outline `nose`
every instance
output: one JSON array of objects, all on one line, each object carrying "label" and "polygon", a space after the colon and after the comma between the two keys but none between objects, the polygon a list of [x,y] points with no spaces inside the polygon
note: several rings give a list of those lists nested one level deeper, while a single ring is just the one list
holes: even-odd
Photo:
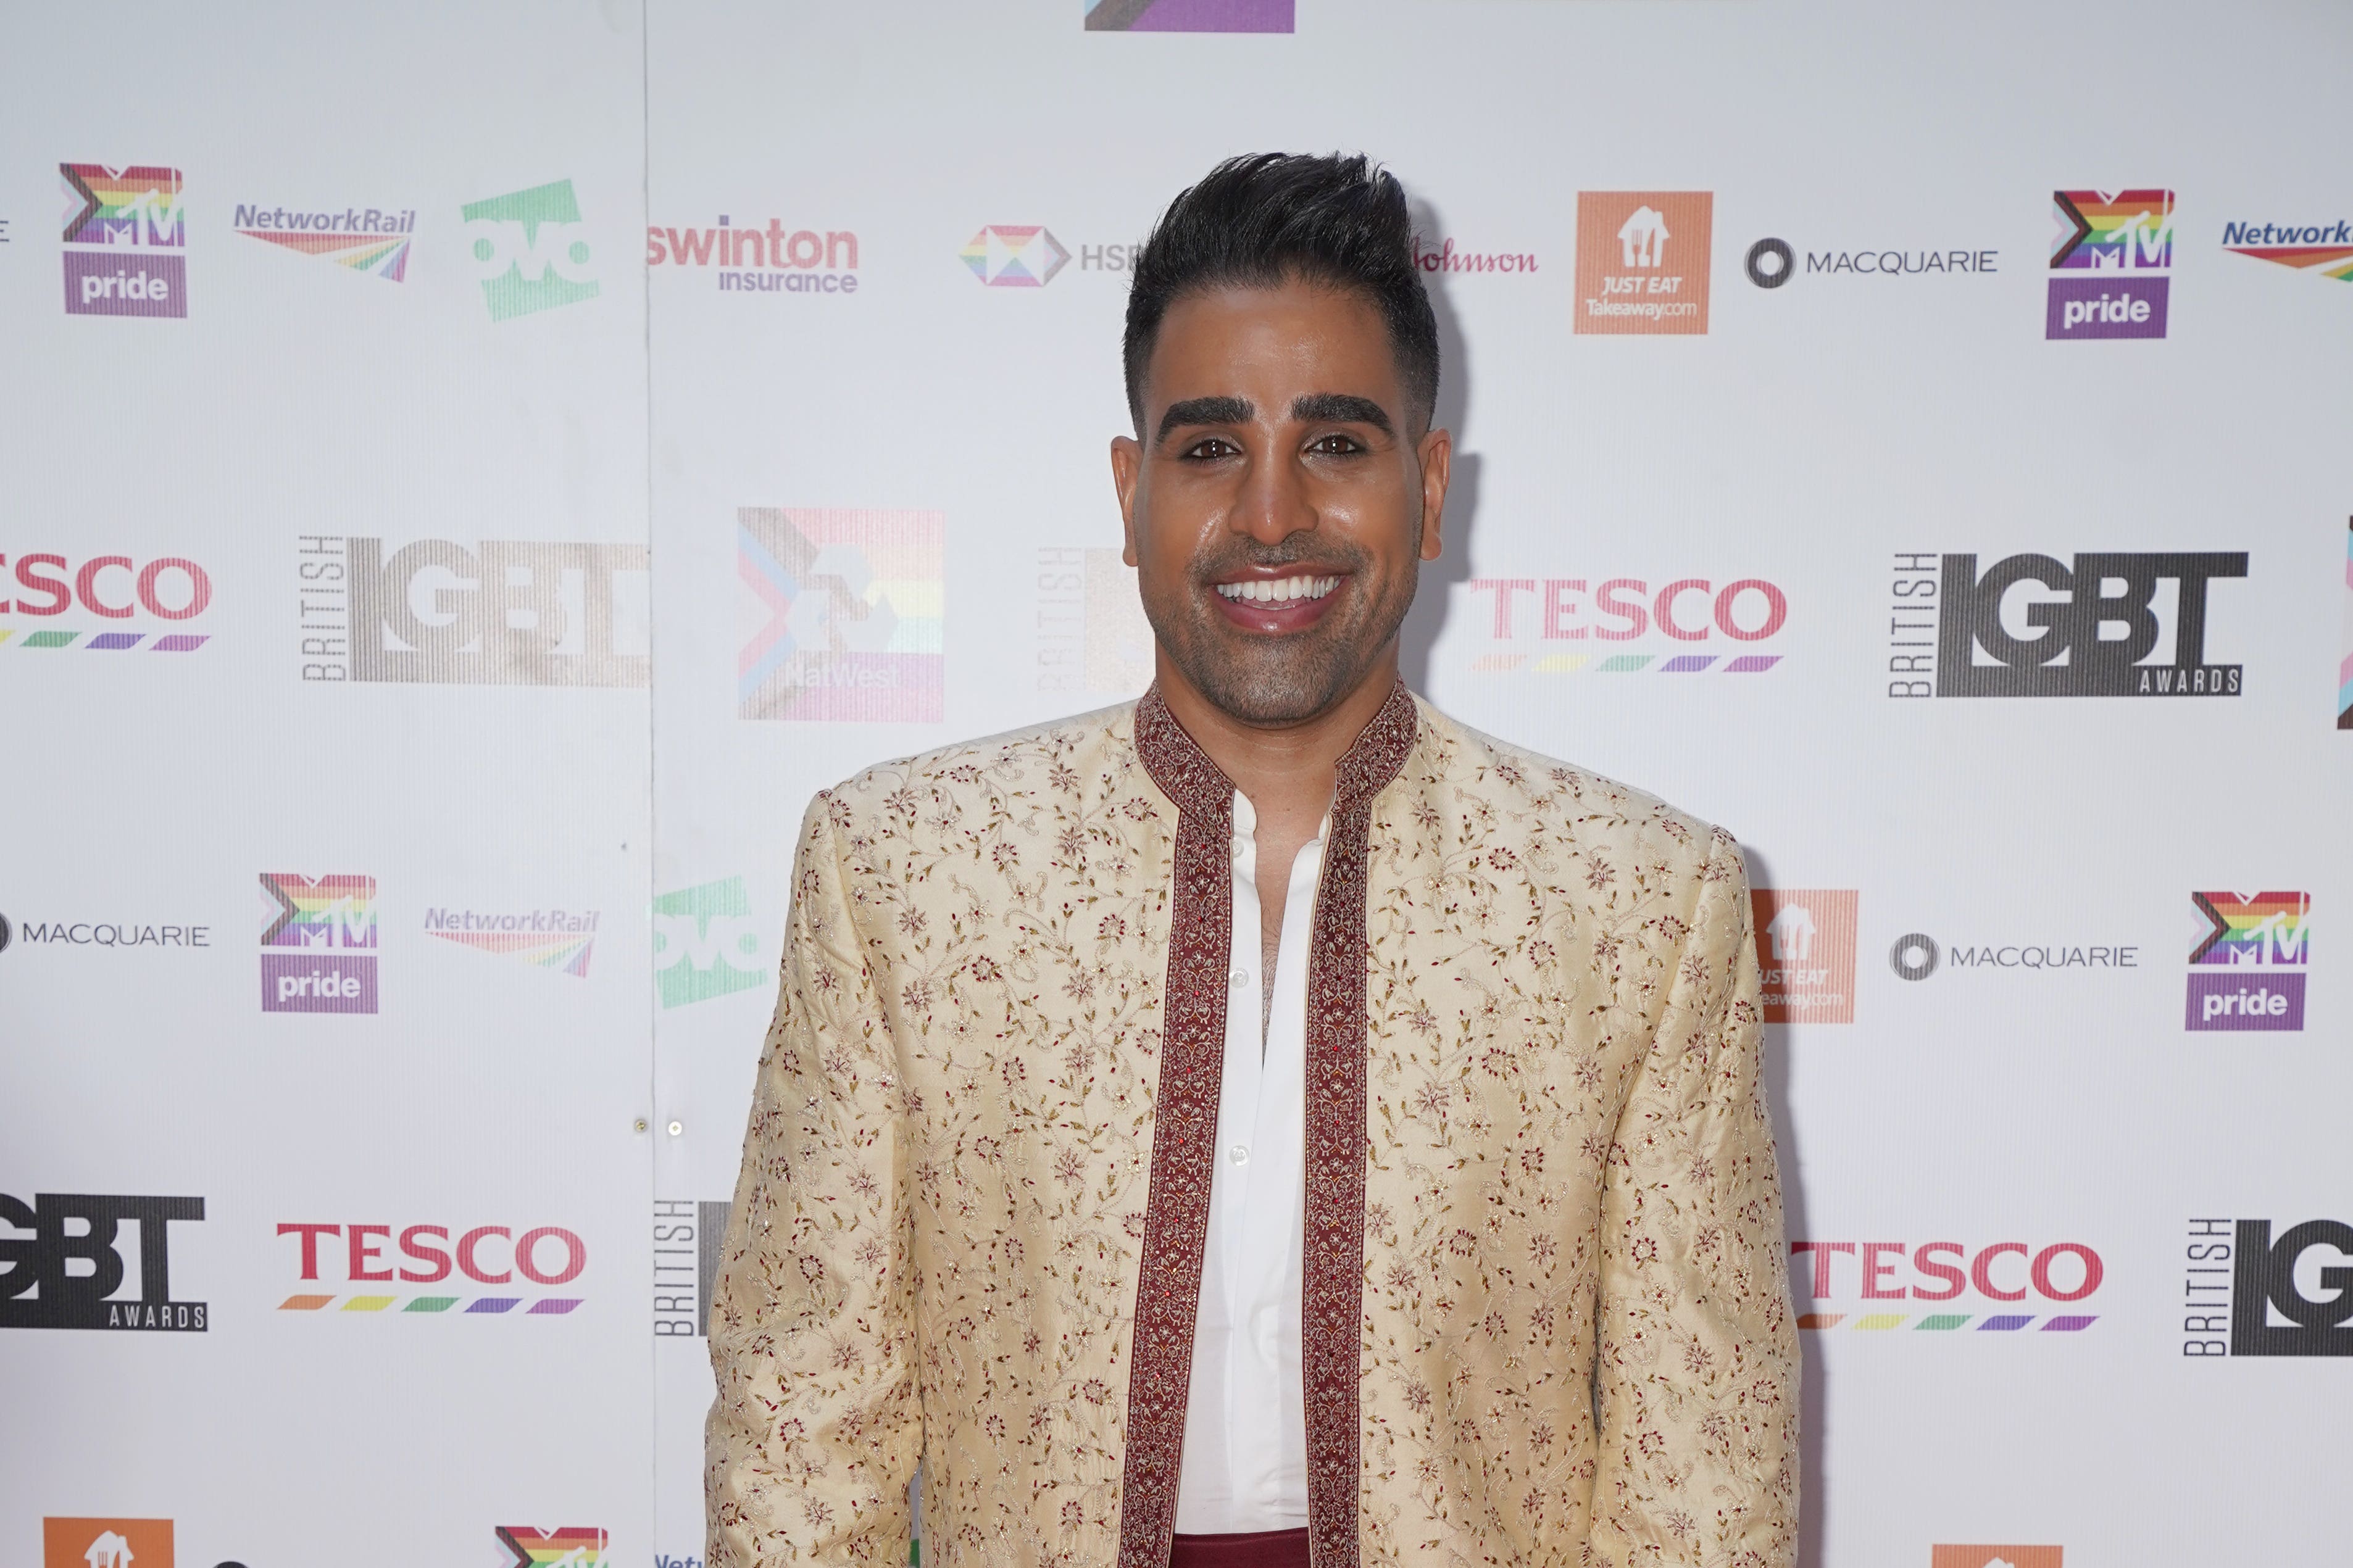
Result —
[{"label": "nose", "polygon": [[1293,533],[1315,529],[1318,520],[1299,463],[1263,457],[1250,465],[1227,521],[1230,531],[1263,545],[1275,545]]}]

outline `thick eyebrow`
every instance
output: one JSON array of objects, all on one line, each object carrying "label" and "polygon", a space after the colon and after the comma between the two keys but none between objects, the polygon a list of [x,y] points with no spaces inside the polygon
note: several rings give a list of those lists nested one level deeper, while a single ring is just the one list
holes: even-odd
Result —
[{"label": "thick eyebrow", "polygon": [[1224,395],[1214,395],[1180,400],[1169,405],[1158,426],[1155,438],[1155,445],[1178,427],[1189,426],[1246,424],[1255,416],[1254,406],[1248,399]]},{"label": "thick eyebrow", "polygon": [[1303,423],[1330,421],[1369,425],[1386,436],[1394,436],[1392,422],[1382,408],[1374,401],[1358,395],[1331,393],[1303,395],[1295,399],[1291,409],[1292,419]]}]

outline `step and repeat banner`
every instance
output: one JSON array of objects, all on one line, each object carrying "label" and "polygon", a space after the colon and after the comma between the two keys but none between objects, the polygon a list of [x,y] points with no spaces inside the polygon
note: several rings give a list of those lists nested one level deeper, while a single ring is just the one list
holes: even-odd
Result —
[{"label": "step and repeat banner", "polygon": [[909,6],[601,0],[396,8],[20,6],[0,27],[0,1562],[64,1568],[473,1564],[702,1568],[702,1327],[778,961],[796,825],[811,793],[872,762],[1134,697],[1151,663],[1109,479],[1127,268],[1166,199],[1231,152],[1367,150],[1408,181],[1447,355],[1441,408],[1458,450],[1449,539],[1406,631],[1409,679],[1464,721],[1648,788],[1734,830],[1749,850],[1805,1374],[1805,1562],[1841,1568],[2114,1568],[2334,1557],[2353,1347],[2353,963],[2332,932],[2353,900],[2353,184],[2339,124],[2353,22],[2337,7],[2005,4],[1901,10],[1835,0],[1031,0]]}]

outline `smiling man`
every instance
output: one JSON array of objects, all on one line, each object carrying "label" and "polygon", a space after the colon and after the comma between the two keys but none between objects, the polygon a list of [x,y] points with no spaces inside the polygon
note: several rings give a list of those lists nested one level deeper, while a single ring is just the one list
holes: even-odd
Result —
[{"label": "smiling man", "polygon": [[1733,839],[1645,795],[1456,725],[1399,683],[1397,637],[1423,562],[1440,556],[1451,438],[1432,426],[1440,351],[1399,184],[1360,159],[1261,155],[1222,163],[1165,214],[1134,268],[1124,354],[1134,431],[1111,448],[1127,546],[1157,644],[1155,685],[1138,702],[873,769],[818,797],[803,826],[778,1010],[766,1044],[710,1331],[719,1393],[708,1426],[712,1568],[900,1560],[921,1464],[925,1564],[1155,1568],[1353,1568],[1359,1563],[1785,1567],[1795,1559],[1797,1387],[1774,1153],[1759,1090],[1758,981],[1743,865]]}]

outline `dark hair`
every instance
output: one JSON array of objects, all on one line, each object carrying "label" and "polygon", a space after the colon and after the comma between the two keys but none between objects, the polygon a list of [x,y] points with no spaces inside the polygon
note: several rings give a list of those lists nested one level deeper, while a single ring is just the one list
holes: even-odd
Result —
[{"label": "dark hair", "polygon": [[1263,153],[1229,158],[1170,203],[1134,261],[1124,340],[1124,366],[1128,401],[1141,434],[1143,376],[1169,306],[1187,294],[1224,287],[1272,287],[1295,279],[1364,294],[1382,314],[1414,426],[1426,429],[1433,415],[1440,374],[1440,349],[1434,314],[1414,261],[1413,233],[1403,188],[1395,176],[1360,156]]}]

